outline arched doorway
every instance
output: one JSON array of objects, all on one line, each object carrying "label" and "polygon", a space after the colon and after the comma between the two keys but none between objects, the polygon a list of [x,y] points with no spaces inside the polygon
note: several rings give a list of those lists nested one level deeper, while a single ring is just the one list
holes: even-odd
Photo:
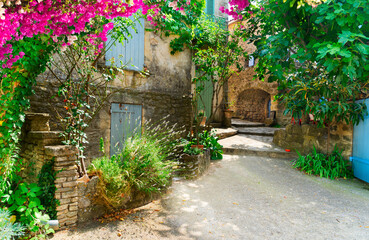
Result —
[{"label": "arched doorway", "polygon": [[248,89],[243,91],[238,95],[236,105],[235,103],[236,111],[236,116],[249,121],[258,122],[264,122],[270,113],[270,105],[271,95],[267,92],[260,89]]}]

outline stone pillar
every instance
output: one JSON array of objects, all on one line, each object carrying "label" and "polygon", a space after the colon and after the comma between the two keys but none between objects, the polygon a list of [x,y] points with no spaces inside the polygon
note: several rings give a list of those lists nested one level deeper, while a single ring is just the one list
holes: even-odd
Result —
[{"label": "stone pillar", "polygon": [[46,156],[50,159],[54,158],[54,169],[57,173],[55,183],[57,189],[54,197],[60,201],[60,206],[57,207],[57,220],[59,220],[59,225],[61,229],[69,227],[75,226],[77,222],[78,206],[78,202],[77,179],[78,177],[76,161],[77,161],[77,148],[73,146],[60,145],[58,146],[45,146],[45,152]]},{"label": "stone pillar", "polygon": [[30,183],[35,183],[39,180],[37,177],[41,170],[43,165],[49,160],[45,155],[45,146],[50,145],[60,145],[62,141],[61,132],[57,131],[50,131],[49,124],[49,120],[50,116],[48,114],[36,113],[26,113],[26,120],[22,128],[20,157],[24,160],[23,164],[24,168],[20,174],[24,180]]}]

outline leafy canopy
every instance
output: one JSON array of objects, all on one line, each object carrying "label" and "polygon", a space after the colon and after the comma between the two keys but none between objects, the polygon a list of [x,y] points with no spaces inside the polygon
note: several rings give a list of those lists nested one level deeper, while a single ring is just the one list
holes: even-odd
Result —
[{"label": "leafy canopy", "polygon": [[369,3],[365,0],[344,0],[308,1],[286,0],[263,0],[258,3],[263,7],[251,6],[244,11],[243,16],[248,19],[246,37],[258,47],[255,56],[259,59],[256,69],[258,78],[265,79],[267,75],[269,81],[278,81],[281,92],[279,96],[286,104],[286,113],[291,113],[293,117],[300,118],[303,113],[313,113],[316,120],[320,125],[334,121],[342,121],[358,123],[366,111],[365,105],[354,102],[359,98],[366,96],[368,88],[369,66],[368,62],[369,46]]}]

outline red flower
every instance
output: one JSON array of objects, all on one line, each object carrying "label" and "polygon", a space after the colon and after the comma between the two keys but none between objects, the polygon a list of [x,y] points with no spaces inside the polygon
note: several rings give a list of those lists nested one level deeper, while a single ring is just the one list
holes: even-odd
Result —
[{"label": "red flower", "polygon": [[285,149],[286,152],[291,152],[291,150],[289,149]]}]

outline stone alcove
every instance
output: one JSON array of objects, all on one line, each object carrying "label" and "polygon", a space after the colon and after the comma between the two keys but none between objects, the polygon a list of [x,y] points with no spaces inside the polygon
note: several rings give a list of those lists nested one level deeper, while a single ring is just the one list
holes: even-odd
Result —
[{"label": "stone alcove", "polygon": [[251,88],[243,91],[238,94],[237,99],[235,104],[236,112],[236,116],[242,119],[255,122],[264,122],[267,117],[268,119],[271,109],[271,95],[266,91],[259,89]]}]

